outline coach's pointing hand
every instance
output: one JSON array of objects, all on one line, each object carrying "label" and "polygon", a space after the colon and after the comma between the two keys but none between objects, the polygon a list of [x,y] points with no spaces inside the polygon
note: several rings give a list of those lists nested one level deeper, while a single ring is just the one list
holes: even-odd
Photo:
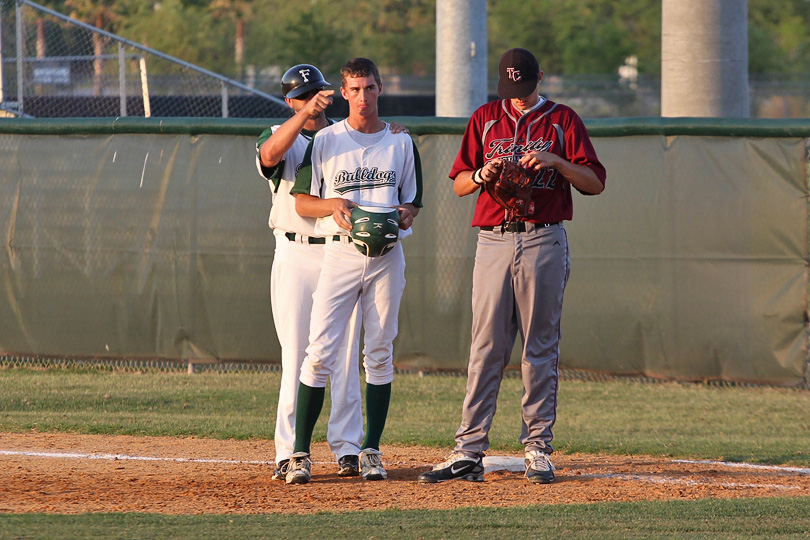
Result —
[{"label": "coach's pointing hand", "polygon": [[320,114],[324,112],[326,108],[332,104],[332,96],[335,91],[333,90],[322,90],[313,96],[306,104],[305,109],[310,118],[317,118]]}]

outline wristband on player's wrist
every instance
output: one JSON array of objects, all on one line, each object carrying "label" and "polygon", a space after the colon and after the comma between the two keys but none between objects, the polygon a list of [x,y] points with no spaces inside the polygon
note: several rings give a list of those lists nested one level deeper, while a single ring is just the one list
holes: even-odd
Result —
[{"label": "wristband on player's wrist", "polygon": [[[483,186],[484,182],[481,173],[482,169],[478,169],[476,170],[475,170],[472,176],[472,180],[476,185]],[[478,179],[475,178],[477,177]]]}]

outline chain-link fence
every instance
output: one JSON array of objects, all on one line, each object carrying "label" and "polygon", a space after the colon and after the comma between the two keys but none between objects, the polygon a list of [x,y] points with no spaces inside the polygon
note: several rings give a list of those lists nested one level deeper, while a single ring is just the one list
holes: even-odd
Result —
[{"label": "chain-link fence", "polygon": [[[6,355],[0,357],[0,369],[69,370],[77,370],[91,372],[106,372],[139,373],[149,372],[197,374],[202,373],[216,373],[226,375],[232,373],[248,372],[253,373],[280,373],[283,367],[278,363],[259,363],[237,362],[215,363],[197,363],[163,360],[151,360],[55,358],[35,356],[20,356]],[[674,381],[670,379],[636,375],[622,375],[567,368],[560,365],[558,374],[561,381],[600,382],[621,382],[647,384],[667,384],[700,385],[714,387],[776,387],[772,385],[745,382],[717,380],[698,381]],[[395,375],[414,374],[420,377],[467,377],[466,369],[443,370],[437,369],[402,369],[394,367]],[[516,367],[508,367],[504,373],[504,378],[517,379],[522,377],[520,369]],[[805,383],[796,390],[810,390],[810,383]],[[361,375],[365,371],[361,365]]]},{"label": "chain-link fence", "polygon": [[[27,0],[0,3],[0,116],[61,117],[109,117],[132,116],[176,117],[284,118],[290,116],[290,110],[279,96],[280,66],[271,75],[256,66],[249,66],[243,81],[235,81],[104,31]],[[549,72],[541,85],[541,92],[551,99],[571,106],[584,118],[660,116],[660,76],[632,73],[560,76]],[[806,77],[750,74],[751,118],[802,118],[810,116],[810,84]],[[393,116],[435,116],[435,82],[432,76],[413,76],[385,73],[386,91],[380,102],[382,114]],[[346,117],[348,110],[345,101],[338,99],[326,113],[333,117]],[[494,99],[497,73],[490,73],[489,92]],[[339,82],[339,74],[325,73],[327,80]]]},{"label": "chain-link fence", "polygon": [[288,117],[290,110],[282,99],[117,36],[27,0],[17,0],[16,3],[3,3],[0,46],[0,107],[5,115],[40,117],[117,117],[121,116],[190,117]]}]

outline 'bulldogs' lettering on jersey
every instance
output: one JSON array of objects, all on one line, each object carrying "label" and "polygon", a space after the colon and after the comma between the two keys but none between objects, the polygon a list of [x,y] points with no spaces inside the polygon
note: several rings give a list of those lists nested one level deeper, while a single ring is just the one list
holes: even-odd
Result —
[{"label": "'bulldogs' lettering on jersey", "polygon": [[381,171],[376,167],[359,167],[353,172],[342,170],[337,173],[334,180],[334,190],[338,193],[342,195],[349,192],[364,189],[369,189],[382,186],[395,186],[397,175],[395,170]]}]

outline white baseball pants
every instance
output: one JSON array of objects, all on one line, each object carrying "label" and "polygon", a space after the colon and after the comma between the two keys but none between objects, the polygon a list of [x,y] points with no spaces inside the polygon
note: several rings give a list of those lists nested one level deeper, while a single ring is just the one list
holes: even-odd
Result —
[{"label": "white baseball pants", "polygon": [[364,334],[363,363],[366,373],[366,381],[377,386],[393,382],[393,343],[398,331],[398,314],[405,283],[405,258],[400,242],[391,251],[381,257],[365,257],[351,243],[327,242],[319,282],[313,298],[313,311],[311,321],[310,344],[306,351],[307,357],[302,367],[300,381],[309,387],[324,387],[328,377],[332,374],[341,358],[339,350],[346,333],[345,321],[350,317],[353,308],[360,299]]},{"label": "white baseball pants", "polygon": [[[296,404],[298,384],[309,341],[310,321],[312,317],[312,297],[317,285],[323,259],[323,245],[310,245],[288,240],[282,235],[276,235],[276,246],[271,273],[271,301],[274,321],[282,353],[282,374],[275,430],[276,463],[289,457],[293,452],[295,437]],[[335,353],[335,368],[331,374],[331,393],[332,407],[328,425],[327,439],[331,450],[337,457],[359,453],[364,438],[359,366],[358,361],[360,327],[355,303],[341,321],[343,339]]]}]

